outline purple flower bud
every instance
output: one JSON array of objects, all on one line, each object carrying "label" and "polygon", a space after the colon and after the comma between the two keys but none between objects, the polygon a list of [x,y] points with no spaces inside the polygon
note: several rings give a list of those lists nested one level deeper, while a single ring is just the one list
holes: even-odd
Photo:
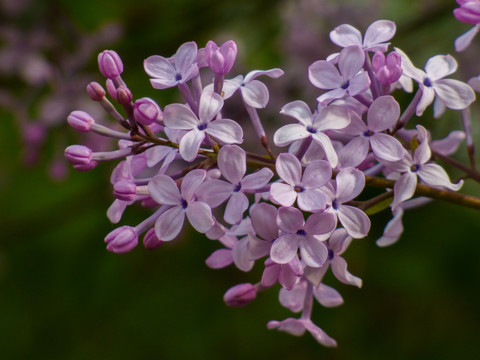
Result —
[{"label": "purple flower bud", "polygon": [[111,79],[107,79],[106,82],[106,87],[109,94],[112,99],[117,100],[117,91],[116,87],[114,83]]},{"label": "purple flower bud", "polygon": [[78,171],[84,172],[89,171],[95,168],[98,164],[98,162],[96,161],[91,161],[90,163],[83,165],[74,165],[73,168]]},{"label": "purple flower bud", "polygon": [[117,253],[125,253],[131,250],[137,246],[138,242],[138,236],[136,232],[135,228],[128,226],[123,226],[112,231],[105,237],[105,241],[107,244],[107,250]]},{"label": "purple flower bud", "polygon": [[163,120],[163,114],[160,108],[155,101],[146,97],[136,100],[134,104],[134,116],[137,122],[147,126],[153,124],[157,120]]},{"label": "purple flower bud", "polygon": [[208,42],[205,49],[205,55],[207,63],[214,73],[218,75],[223,75],[229,72],[233,66],[236,58],[237,52],[237,47],[234,41],[230,40],[221,45],[220,49],[215,42],[211,41]]},{"label": "purple flower bud", "polygon": [[160,246],[165,242],[161,240],[156,236],[154,228],[151,228],[145,235],[143,239],[143,243],[146,249],[150,250],[154,250]]},{"label": "purple flower bud", "polygon": [[89,132],[91,128],[91,127],[95,122],[95,120],[87,113],[83,111],[76,110],[76,111],[71,112],[69,116],[67,117],[67,121],[71,127],[80,132]]},{"label": "purple flower bud", "polygon": [[106,50],[98,55],[98,63],[100,71],[102,75],[109,79],[114,79],[118,77],[123,71],[123,64],[119,56],[115,51],[111,50]]},{"label": "purple flower bud", "polygon": [[126,180],[120,180],[114,184],[114,189],[113,193],[116,198],[120,200],[127,201],[132,201],[135,199],[136,193],[136,184],[130,181]]},{"label": "purple flower bud", "polygon": [[133,96],[130,90],[130,89],[125,86],[120,86],[116,91],[116,98],[119,104],[127,106],[130,105],[133,98]]},{"label": "purple flower bud", "polygon": [[86,91],[87,89],[88,96],[94,101],[100,101],[104,98],[106,94],[105,90],[99,83],[95,82],[90,82],[87,86]]},{"label": "purple flower bud", "polygon": [[403,72],[401,65],[401,59],[400,55],[395,52],[391,52],[385,59],[385,55],[381,52],[377,51],[374,55],[372,59],[372,66],[375,73],[377,79],[384,85],[391,84],[399,80]]},{"label": "purple flower bud", "polygon": [[92,161],[92,155],[93,153],[91,149],[85,146],[81,145],[71,145],[65,149],[65,157],[68,161],[74,165],[89,165]]},{"label": "purple flower bud", "polygon": [[243,306],[247,304],[256,298],[257,291],[254,285],[247,283],[242,283],[244,284],[239,284],[229,289],[224,295],[224,301],[228,306],[237,307]]}]

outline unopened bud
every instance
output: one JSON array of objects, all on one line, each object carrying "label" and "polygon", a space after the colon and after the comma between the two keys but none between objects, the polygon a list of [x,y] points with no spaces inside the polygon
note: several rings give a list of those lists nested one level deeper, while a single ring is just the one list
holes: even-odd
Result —
[{"label": "unopened bud", "polygon": [[247,304],[256,298],[257,291],[254,285],[247,283],[242,283],[244,284],[239,284],[229,289],[224,295],[224,301],[228,306],[237,307],[243,306]]},{"label": "unopened bud", "polygon": [[95,82],[92,82],[88,84],[86,89],[89,97],[94,101],[100,101],[104,98],[106,94],[105,90],[99,83]]},{"label": "unopened bud", "polygon": [[157,237],[155,233],[155,229],[151,228],[145,235],[143,239],[143,243],[146,249],[151,250],[155,249],[162,245],[164,242]]},{"label": "unopened bud", "polygon": [[130,90],[130,89],[125,86],[120,86],[116,91],[116,98],[119,104],[126,106],[130,105],[133,98],[133,96]]},{"label": "unopened bud", "polygon": [[379,82],[385,85],[391,84],[399,80],[403,72],[401,65],[401,58],[399,54],[395,52],[392,52],[386,56],[381,52],[377,51],[374,55],[372,59],[372,67]]},{"label": "unopened bud", "polygon": [[65,157],[68,161],[74,165],[89,165],[92,161],[92,155],[93,153],[91,149],[85,146],[81,145],[71,145],[65,149]]},{"label": "unopened bud", "polygon": [[76,110],[76,111],[71,112],[69,116],[67,117],[67,121],[71,127],[80,132],[88,132],[91,130],[91,126],[95,123],[95,120],[87,113],[83,111]]},{"label": "unopened bud", "polygon": [[237,47],[234,41],[230,40],[221,45],[220,49],[215,42],[211,41],[208,42],[205,48],[205,53],[206,61],[208,65],[215,74],[219,75],[223,75],[229,72],[233,66],[236,58],[237,52]]},{"label": "unopened bud", "polygon": [[132,201],[135,199],[136,193],[136,188],[137,188],[136,184],[130,181],[126,180],[120,180],[114,184],[114,189],[113,193],[116,198],[120,200],[127,201]]},{"label": "unopened bud", "polygon": [[137,246],[138,242],[138,236],[136,232],[135,228],[128,226],[123,226],[116,229],[111,232],[105,237],[105,241],[107,244],[107,250],[117,253],[125,253],[131,250]]},{"label": "unopened bud", "polygon": [[149,98],[144,98],[136,100],[134,104],[134,116],[136,121],[144,125],[150,125],[156,121],[163,119],[163,114],[160,108],[156,102]]},{"label": "unopened bud", "polygon": [[123,71],[123,64],[119,56],[115,51],[111,50],[106,50],[98,55],[98,63],[100,71],[102,75],[109,79],[114,79],[118,77]]}]

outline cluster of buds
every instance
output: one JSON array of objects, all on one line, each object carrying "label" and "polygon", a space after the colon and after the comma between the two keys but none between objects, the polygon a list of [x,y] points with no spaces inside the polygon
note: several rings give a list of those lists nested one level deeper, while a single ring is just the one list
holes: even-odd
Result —
[{"label": "cluster of buds", "polygon": [[[366,237],[371,227],[369,215],[385,210],[393,214],[377,244],[385,247],[397,241],[403,231],[402,216],[406,210],[440,199],[480,209],[480,199],[457,193],[464,180],[453,182],[436,160],[446,161],[465,172],[465,178],[480,179],[476,168],[460,164],[449,157],[470,134],[467,108],[476,99],[472,87],[460,81],[444,78],[455,71],[457,64],[450,55],[437,55],[427,61],[424,71],[415,67],[403,51],[388,48],[396,30],[394,22],[380,19],[369,26],[364,36],[351,25],[339,25],[330,34],[331,41],[340,47],[340,51],[310,65],[307,74],[312,85],[322,90],[313,111],[306,102],[297,99],[281,107],[282,121],[289,121],[270,137],[266,134],[259,113],[269,102],[269,90],[259,77],[277,78],[283,75],[282,69],[257,70],[225,80],[236,59],[237,47],[232,40],[220,46],[211,41],[201,50],[194,41],[181,45],[172,57],[152,56],[145,60],[144,67],[154,89],[178,88],[185,102],[165,105],[162,109],[152,98],[135,99],[122,78],[123,64],[117,53],[108,49],[98,56],[99,69],[106,79],[106,90],[98,83],[90,83],[87,88],[90,98],[98,102],[124,131],[114,130],[99,124],[85,112],[73,111],[67,120],[76,130],[118,139],[118,151],[96,152],[85,146],[72,144],[65,151],[65,157],[80,171],[92,170],[101,161],[121,159],[111,175],[115,200],[106,213],[112,223],[118,223],[127,207],[135,203],[152,208],[152,215],[136,226],[121,226],[106,236],[107,250],[124,254],[136,247],[143,233],[143,245],[150,250],[179,237],[186,221],[197,231],[222,245],[206,259],[207,266],[216,269],[232,265],[248,273],[260,259],[263,273],[258,282],[237,284],[224,293],[224,301],[231,306],[242,306],[254,300],[258,294],[278,283],[280,287],[280,303],[293,312],[301,312],[301,317],[269,322],[266,326],[297,335],[309,332],[324,346],[336,346],[336,341],[310,320],[314,300],[326,307],[338,306],[344,301],[337,291],[323,282],[328,269],[342,283],[362,287],[362,280],[349,272],[343,254],[353,240]],[[421,123],[406,127],[415,114],[420,116],[435,99],[437,117],[446,108],[462,111],[466,131],[454,131],[445,139],[435,140]],[[242,98],[248,119],[229,119],[223,104],[236,94]],[[252,152],[244,150],[244,129],[254,130],[261,152]],[[417,90],[409,105],[403,109],[394,97],[395,92],[413,92],[415,81]],[[210,73],[213,82],[203,85],[200,72]],[[284,151],[277,154],[268,146],[271,138]],[[377,188],[376,195],[366,199],[365,187]],[[476,163],[470,150],[471,164]]]}]

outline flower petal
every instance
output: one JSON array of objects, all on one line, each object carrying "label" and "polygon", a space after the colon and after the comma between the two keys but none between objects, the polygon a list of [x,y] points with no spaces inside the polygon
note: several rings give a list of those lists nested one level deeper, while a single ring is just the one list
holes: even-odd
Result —
[{"label": "flower petal", "polygon": [[165,107],[163,112],[164,120],[165,125],[169,128],[179,130],[190,130],[194,128],[199,124],[199,120],[190,108],[182,104],[170,104]]},{"label": "flower petal", "polygon": [[175,55],[175,67],[181,75],[185,75],[189,69],[195,61],[197,57],[197,46],[195,42],[191,41],[183,44],[179,47]]},{"label": "flower petal", "polygon": [[206,233],[214,224],[211,212],[211,208],[205,203],[198,201],[189,203],[187,208],[185,212],[190,223],[198,232],[202,233]]},{"label": "flower petal", "polygon": [[434,89],[436,93],[440,99],[447,108],[458,110],[464,109],[470,105],[475,99],[475,94],[469,85],[463,82],[453,79],[443,79],[435,81],[434,85]]},{"label": "flower petal", "polygon": [[329,137],[321,132],[317,132],[317,133],[313,135],[313,139],[321,146],[325,153],[326,157],[332,168],[336,168],[338,161],[338,157]]},{"label": "flower petal", "polygon": [[431,81],[435,81],[443,78],[455,72],[457,68],[457,63],[453,57],[449,55],[437,55],[428,59],[428,60],[425,66],[425,71],[428,77]]},{"label": "flower petal", "polygon": [[219,150],[218,155],[218,166],[223,176],[234,185],[238,184],[244,175],[246,171],[246,155],[245,151],[241,148],[235,145],[225,145]]},{"label": "flower petal", "polygon": [[182,157],[185,161],[190,162],[194,160],[197,156],[200,146],[205,137],[205,132],[198,130],[195,128],[184,135],[181,140],[179,146],[179,152]]},{"label": "flower petal", "polygon": [[155,224],[155,233],[158,238],[163,241],[170,241],[177,237],[181,230],[183,226],[185,216],[185,212],[183,210],[180,206],[175,206],[160,215]]},{"label": "flower petal", "polygon": [[362,37],[360,31],[354,27],[350,25],[346,24],[342,24],[342,25],[335,27],[333,31],[331,31],[329,35],[332,42],[339,46],[343,47],[347,47],[353,45],[362,45]]},{"label": "flower petal", "polygon": [[202,201],[206,203],[212,208],[214,208],[218,206],[228,199],[232,194],[234,187],[231,183],[216,179],[210,179],[201,184],[197,190],[196,195],[197,193],[198,200]]},{"label": "flower petal", "polygon": [[292,143],[292,142],[310,137],[312,134],[306,130],[305,126],[298,124],[290,124],[283,126],[276,131],[273,138],[275,145],[280,146],[286,146]]},{"label": "flower petal", "polygon": [[365,178],[363,172],[357,169],[353,168],[346,168],[341,170],[340,170],[336,177],[337,190],[336,195],[338,202],[343,203],[351,200],[358,196],[363,190],[365,186]]},{"label": "flower petal", "polygon": [[204,89],[200,97],[199,108],[199,119],[201,123],[205,123],[211,121],[220,110],[222,107],[224,102],[222,96],[208,89]]},{"label": "flower petal", "polygon": [[301,211],[295,208],[291,207],[280,207],[278,210],[277,223],[278,227],[282,230],[288,233],[295,234],[298,230],[303,228],[305,223],[303,215]]},{"label": "flower petal", "polygon": [[236,122],[232,120],[228,119],[221,119],[213,121],[209,124],[206,130],[208,134],[226,144],[235,144],[243,142],[243,131],[240,125]]},{"label": "flower petal", "polygon": [[414,194],[417,183],[417,175],[408,171],[401,176],[396,182],[394,186],[394,197],[393,201],[391,205],[392,210],[395,210],[398,205],[404,201],[411,198]]},{"label": "flower petal", "polygon": [[308,74],[310,82],[316,87],[322,89],[335,89],[341,86],[343,79],[335,66],[331,62],[320,60],[313,63],[308,69]]},{"label": "flower petal", "polygon": [[150,180],[148,184],[148,190],[151,197],[159,204],[173,205],[177,205],[181,202],[181,197],[180,192],[175,182],[171,177],[164,175],[157,175]]},{"label": "flower petal", "polygon": [[232,255],[232,251],[229,249],[221,249],[214,251],[206,260],[206,262],[207,266],[213,269],[218,269],[223,268],[231,264],[232,264],[233,260]]},{"label": "flower petal", "polygon": [[253,80],[243,86],[240,87],[241,92],[244,100],[246,104],[255,108],[263,108],[267,105],[269,98],[269,93],[267,87],[261,82],[257,80]]},{"label": "flower petal", "polygon": [[307,189],[319,187],[325,185],[331,178],[332,174],[331,165],[326,161],[322,160],[318,160],[312,162],[308,164],[304,171],[302,178],[302,185]]},{"label": "flower petal", "polygon": [[276,222],[277,214],[277,208],[274,206],[263,202],[253,206],[250,210],[250,214],[252,225],[257,235],[261,237],[265,240],[272,240],[278,237],[278,227]]},{"label": "flower petal", "polygon": [[335,215],[329,212],[323,212],[321,213],[315,213],[309,216],[309,217],[306,221],[304,228],[305,232],[310,235],[318,235],[327,234],[331,232],[335,229],[336,224]]},{"label": "flower petal", "polygon": [[249,203],[247,196],[241,192],[235,192],[230,198],[228,202],[225,210],[224,217],[225,221],[230,224],[236,224],[240,222],[243,217],[243,213],[248,209]]},{"label": "flower petal", "polygon": [[303,262],[307,265],[313,267],[320,267],[326,262],[328,255],[328,250],[324,243],[318,240],[312,236],[306,236],[301,239],[299,243],[301,258]]},{"label": "flower petal", "polygon": [[361,47],[357,45],[353,45],[345,48],[340,52],[338,64],[340,73],[345,81],[352,79],[362,68],[365,60],[365,54]]},{"label": "flower petal", "polygon": [[368,233],[371,225],[369,217],[361,210],[355,207],[346,205],[340,205],[337,212],[338,218],[341,223],[350,236],[357,239],[365,237]]},{"label": "flower petal", "polygon": [[372,23],[366,30],[363,42],[363,48],[367,49],[379,44],[387,42],[395,36],[396,27],[394,21],[383,20],[379,20]]},{"label": "flower petal", "polygon": [[258,171],[254,173],[250,174],[246,176],[241,180],[242,190],[243,192],[247,192],[257,190],[255,189],[260,189],[266,186],[274,174],[269,168],[263,168]]},{"label": "flower petal", "polygon": [[377,158],[388,161],[398,161],[402,159],[404,155],[404,149],[401,143],[396,139],[393,136],[381,133],[377,133],[370,137],[370,144],[373,152]]},{"label": "flower petal", "polygon": [[322,305],[326,307],[335,307],[343,304],[343,299],[339,292],[333,288],[322,283],[321,283],[316,287],[314,289],[314,295],[318,302]]},{"label": "flower petal", "polygon": [[389,95],[379,97],[373,102],[368,110],[367,117],[368,128],[375,132],[379,132],[383,131],[392,127],[398,119],[400,115],[400,107],[397,101]]},{"label": "flower petal", "polygon": [[292,206],[295,201],[297,197],[297,193],[293,189],[291,185],[286,184],[277,182],[272,184],[270,188],[270,199],[273,203],[282,205],[283,206]]},{"label": "flower petal", "polygon": [[421,180],[425,183],[432,186],[441,186],[451,190],[456,191],[460,189],[463,184],[463,180],[456,184],[451,183],[449,176],[446,172],[440,165],[429,163],[421,166],[417,173]]},{"label": "flower petal", "polygon": [[300,161],[292,154],[288,153],[282,153],[277,157],[275,165],[276,170],[281,179],[287,183],[292,186],[298,185],[301,183],[301,179],[302,169]]},{"label": "flower petal", "polygon": [[327,195],[323,191],[318,188],[314,188],[312,189],[307,189],[302,192],[298,193],[297,198],[298,207],[302,210],[311,212],[314,211],[322,210],[326,207],[327,199]]},{"label": "flower petal", "polygon": [[299,240],[298,236],[291,234],[285,234],[273,242],[270,252],[270,256],[273,261],[279,264],[285,264],[291,261],[297,254]]},{"label": "flower petal", "polygon": [[286,115],[292,117],[297,120],[301,123],[306,126],[312,126],[312,113],[310,109],[306,103],[299,100],[298,100],[285,104],[280,111],[280,114]]},{"label": "flower petal", "polygon": [[356,286],[360,288],[362,287],[362,281],[359,277],[354,276],[347,271],[347,264],[345,260],[340,256],[336,256],[331,262],[330,264],[334,275],[340,282],[351,285]]}]

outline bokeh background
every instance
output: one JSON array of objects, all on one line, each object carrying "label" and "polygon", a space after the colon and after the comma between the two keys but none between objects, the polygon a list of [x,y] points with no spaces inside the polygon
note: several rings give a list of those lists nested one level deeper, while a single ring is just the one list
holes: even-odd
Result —
[{"label": "bokeh background", "polygon": [[[203,262],[218,244],[187,230],[182,238],[151,252],[140,246],[130,253],[121,255],[106,252],[102,238],[115,227],[104,215],[113,198],[108,180],[113,164],[104,164],[88,174],[71,172],[61,180],[51,178],[51,163],[61,143],[71,144],[76,137],[61,124],[52,125],[35,164],[25,167],[25,145],[14,115],[6,105],[0,111],[0,359],[412,359],[480,359],[480,309],[477,302],[480,294],[480,224],[478,211],[438,202],[409,212],[404,217],[405,233],[398,243],[386,249],[374,246],[391,214],[374,215],[371,236],[354,242],[346,255],[351,272],[365,280],[361,290],[348,287],[329,277],[327,283],[341,291],[346,304],[329,310],[315,305],[313,319],[340,344],[337,349],[324,349],[307,333],[301,338],[265,329],[268,320],[280,320],[292,315],[277,302],[278,287],[259,295],[256,301],[241,309],[226,308],[221,297],[228,288],[240,282],[256,282],[262,273],[259,265],[248,275],[232,268],[211,271]],[[17,27],[21,32],[41,27],[53,29],[66,53],[76,48],[79,34],[93,34],[107,23],[116,23],[124,32],[107,46],[118,51],[125,64],[124,78],[136,97],[151,96],[163,106],[176,97],[174,92],[152,91],[142,65],[143,59],[153,54],[171,56],[182,42],[194,40],[202,47],[211,39],[219,42],[234,38],[240,50],[235,72],[243,74],[253,69],[283,68],[288,75],[271,86],[271,109],[263,115],[278,124],[284,120],[276,114],[284,103],[303,96],[313,106],[317,90],[307,82],[306,66],[336,50],[328,41],[328,33],[334,26],[348,22],[363,31],[372,21],[383,18],[395,20],[398,31],[392,43],[406,51],[420,68],[431,55],[454,52],[453,41],[470,27],[453,19],[454,1],[379,0],[361,1],[297,0],[235,1],[154,0],[14,1],[2,0],[1,25]],[[455,77],[464,80],[480,73],[477,44],[456,57],[462,65]],[[459,113],[449,112],[440,120],[432,120],[430,108],[423,123],[435,126],[435,135],[443,136],[460,125]],[[0,88],[17,96],[26,86],[24,80],[2,73]],[[121,224],[135,225],[149,214],[143,208],[128,209]],[[90,80],[101,80],[96,68],[96,57],[94,52],[83,64]],[[467,182],[462,192],[480,195],[480,185]],[[65,20],[78,32],[75,37],[55,25]],[[480,139],[478,119],[479,107],[474,108],[475,139]],[[22,103],[35,120],[39,105]],[[460,148],[457,158],[466,162],[464,147]],[[49,52],[47,60],[59,60]],[[404,107],[409,101],[408,95],[402,99]],[[452,170],[452,177],[461,175]]]}]

